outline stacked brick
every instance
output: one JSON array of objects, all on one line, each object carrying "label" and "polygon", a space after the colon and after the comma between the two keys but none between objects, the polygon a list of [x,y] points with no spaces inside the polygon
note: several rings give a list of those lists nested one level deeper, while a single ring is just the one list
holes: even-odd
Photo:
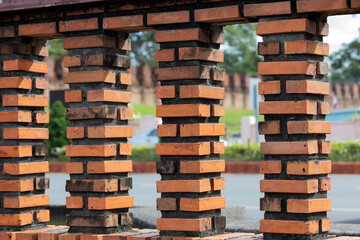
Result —
[{"label": "stacked brick", "polygon": [[0,230],[13,231],[20,231],[28,229],[36,229],[45,227],[50,217],[46,207],[49,203],[49,198],[45,191],[49,185],[49,180],[45,178],[45,172],[49,171],[48,162],[44,161],[44,157],[47,153],[47,148],[43,142],[49,135],[45,125],[48,121],[49,117],[44,108],[48,106],[48,99],[43,94],[48,85],[45,75],[47,71],[47,65],[43,60],[48,54],[48,50],[45,45],[46,41],[17,37],[17,26],[0,26],[0,135],[0,167],[1,171],[0,178]]},{"label": "stacked brick", "polygon": [[161,100],[162,104],[157,106],[157,116],[162,118],[162,125],[158,125],[158,135],[162,142],[156,145],[156,154],[161,156],[161,160],[157,163],[157,170],[162,180],[157,182],[157,191],[161,194],[161,198],[157,199],[157,209],[161,211],[162,217],[156,223],[161,236],[202,237],[222,233],[225,227],[225,217],[221,216],[221,209],[225,207],[225,199],[221,195],[221,191],[224,187],[224,179],[220,175],[225,169],[225,162],[219,158],[224,151],[224,144],[219,141],[219,137],[225,135],[225,126],[219,123],[219,117],[224,116],[224,107],[219,104],[224,97],[224,89],[221,84],[225,77],[225,70],[217,67],[217,63],[223,62],[223,53],[218,50],[220,46],[224,41],[224,34],[220,28],[191,27],[184,29],[164,29],[156,32],[156,42],[160,43],[160,50],[156,51],[155,59],[159,62],[159,67],[156,71],[156,77],[159,85],[156,90],[157,98]]},{"label": "stacked brick", "polygon": [[265,211],[264,219],[260,223],[260,231],[264,233],[264,239],[322,239],[330,229],[330,220],[327,216],[327,211],[331,211],[331,199],[327,199],[327,192],[332,187],[328,175],[331,171],[331,162],[327,157],[331,150],[331,144],[326,140],[326,134],[330,133],[330,122],[325,121],[325,115],[329,113],[329,104],[323,100],[330,92],[330,84],[324,81],[324,77],[328,72],[328,65],[322,61],[329,53],[329,46],[323,42],[323,37],[328,35],[328,25],[326,19],[318,20],[307,18],[302,18],[279,20],[272,18],[262,18],[258,24],[257,33],[263,37],[264,42],[259,43],[259,54],[264,56],[264,62],[260,63],[258,67],[259,75],[263,75],[264,81],[259,84],[259,93],[264,96],[265,101],[260,103],[259,109],[260,113],[265,115],[265,121],[259,124],[259,133],[265,135],[266,142],[261,144],[261,153],[265,155],[265,159],[262,163],[261,170],[265,177],[260,184],[260,189],[266,196],[260,200],[261,210]]},{"label": "stacked brick", "polygon": [[[131,94],[127,89],[131,82],[131,74],[127,71],[130,67],[130,59],[126,54],[131,48],[128,34],[99,31],[90,35],[84,31],[90,28],[97,28],[97,21],[82,22],[77,20],[60,22],[60,30],[65,33],[64,48],[68,50],[68,55],[64,60],[65,66],[69,68],[69,72],[65,76],[65,83],[69,84],[71,90],[65,91],[65,101],[68,105],[66,117],[72,124],[67,130],[67,135],[72,141],[72,146],[67,146],[66,155],[72,159],[66,170],[70,177],[66,184],[66,190],[72,195],[66,199],[66,207],[71,211],[67,216],[67,225],[70,226],[69,232],[94,233],[111,233],[129,230],[132,224],[132,214],[127,211],[133,206],[133,198],[128,192],[132,187],[132,179],[128,177],[128,172],[132,172],[132,160],[127,160],[127,156],[131,155],[131,145],[127,139],[132,136],[132,127],[128,126],[128,120],[132,119],[132,109],[127,107],[131,100]],[[80,28],[85,32],[79,32]]]}]

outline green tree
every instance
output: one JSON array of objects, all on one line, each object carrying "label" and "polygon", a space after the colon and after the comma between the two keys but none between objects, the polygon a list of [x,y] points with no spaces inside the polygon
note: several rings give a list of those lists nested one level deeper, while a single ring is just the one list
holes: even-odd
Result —
[{"label": "green tree", "polygon": [[71,123],[65,119],[66,114],[66,110],[60,101],[56,101],[52,106],[50,112],[50,116],[49,123],[45,125],[49,130],[49,140],[45,140],[46,144],[48,144],[49,154],[52,157],[64,157],[58,155],[64,155],[64,151],[62,149],[67,145],[71,144],[71,141],[68,139],[66,134],[67,128]]},{"label": "green tree", "polygon": [[54,40],[49,40],[47,44],[48,44],[49,52],[50,57],[54,60],[60,59],[61,58],[67,55],[67,51],[64,49],[63,44],[63,40],[65,39],[52,39]]},{"label": "green tree", "polygon": [[360,35],[358,38],[348,44],[343,44],[342,48],[330,55],[330,62],[331,66],[330,71],[330,78],[332,81],[347,82],[356,82],[360,81]]},{"label": "green tree", "polygon": [[238,74],[247,73],[251,75],[257,74],[257,63],[262,60],[257,54],[257,45],[256,24],[251,23],[249,24],[244,24],[230,25],[225,27],[225,38],[226,40],[223,51],[224,51],[224,63],[220,65],[225,68],[227,72],[232,73],[240,73]]},{"label": "green tree", "polygon": [[132,51],[129,53],[133,61],[133,65],[137,66],[142,65],[147,65],[151,67],[153,67],[157,66],[157,64],[155,60],[155,50],[159,48],[157,43],[155,41],[155,32],[153,31],[150,31],[146,32],[142,32],[131,34],[130,33],[130,37],[132,42]]}]

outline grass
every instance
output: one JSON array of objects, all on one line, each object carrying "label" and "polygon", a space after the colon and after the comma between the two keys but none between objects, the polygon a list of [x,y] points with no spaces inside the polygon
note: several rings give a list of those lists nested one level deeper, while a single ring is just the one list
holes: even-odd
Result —
[{"label": "grass", "polygon": [[149,115],[151,115],[155,116],[156,114],[156,106],[154,105],[136,104],[132,104],[133,108],[134,114],[144,116]]}]

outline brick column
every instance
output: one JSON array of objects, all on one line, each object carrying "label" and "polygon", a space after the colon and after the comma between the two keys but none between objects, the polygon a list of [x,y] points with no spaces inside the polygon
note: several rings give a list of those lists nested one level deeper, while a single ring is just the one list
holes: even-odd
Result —
[{"label": "brick column", "polygon": [[224,35],[221,29],[211,30],[207,28],[188,28],[182,29],[161,30],[156,32],[156,42],[160,43],[161,50],[156,51],[156,59],[159,63],[159,67],[156,71],[156,77],[160,85],[156,90],[157,98],[161,99],[162,104],[157,106],[157,116],[162,118],[163,124],[158,126],[158,135],[163,141],[156,146],[157,155],[161,155],[161,161],[157,163],[157,170],[162,180],[157,182],[157,191],[161,193],[161,198],[157,199],[157,209],[161,211],[163,217],[158,219],[157,226],[161,236],[177,236],[200,237],[222,233],[225,227],[225,217],[221,216],[221,209],[225,207],[225,199],[221,195],[221,191],[224,187],[224,179],[220,175],[225,169],[225,161],[220,159],[220,154],[224,152],[224,144],[218,139],[225,134],[225,124],[219,124],[219,117],[224,116],[224,107],[219,104],[224,97],[224,89],[221,84],[225,77],[225,70],[216,67],[217,63],[223,61],[223,53],[219,50],[220,44],[224,42]]},{"label": "brick column", "polygon": [[83,36],[67,34],[64,43],[64,48],[68,50],[68,55],[64,60],[65,66],[70,68],[65,77],[65,83],[70,84],[70,90],[65,92],[65,100],[68,106],[66,117],[72,124],[67,130],[67,136],[72,139],[72,146],[67,146],[66,153],[71,158],[71,162],[67,166],[67,172],[71,175],[66,184],[66,190],[72,195],[66,199],[67,209],[71,210],[67,217],[67,224],[70,228],[69,232],[96,233],[107,233],[118,232],[130,229],[132,224],[132,215],[127,210],[133,206],[133,197],[127,193],[132,187],[132,179],[128,177],[128,172],[132,172],[132,160],[127,160],[127,156],[131,154],[131,145],[127,139],[132,136],[132,127],[128,126],[128,120],[132,118],[132,109],[127,108],[131,100],[131,93],[126,89],[131,83],[131,75],[127,71],[130,67],[130,59],[125,53],[132,48],[127,34],[109,32]]},{"label": "brick column", "polygon": [[43,228],[49,220],[49,210],[44,209],[49,203],[49,197],[45,194],[45,190],[50,185],[44,174],[49,171],[48,162],[43,161],[47,151],[47,147],[43,144],[44,139],[48,139],[48,131],[45,127],[49,117],[43,108],[48,106],[48,98],[44,96],[44,90],[47,89],[48,83],[44,76],[47,72],[47,63],[43,60],[48,53],[46,41],[36,40],[29,38],[15,38],[16,26],[0,27],[0,119],[0,163],[1,167],[0,184],[0,231],[21,231],[29,229]]},{"label": "brick column", "polygon": [[258,24],[257,34],[263,37],[264,42],[259,43],[259,54],[264,56],[264,62],[259,63],[259,75],[263,75],[264,81],[259,84],[259,93],[265,96],[265,101],[260,103],[259,109],[260,113],[265,115],[265,121],[259,124],[259,133],[265,135],[266,142],[261,144],[261,153],[265,155],[265,161],[262,162],[261,169],[265,179],[260,182],[260,190],[266,195],[260,200],[261,210],[265,212],[264,220],[260,221],[260,231],[264,233],[264,238],[268,240],[297,239],[321,239],[330,229],[330,220],[327,216],[327,211],[331,211],[331,200],[326,197],[331,185],[328,175],[331,171],[331,162],[327,157],[331,150],[331,143],[326,141],[326,134],[330,133],[330,122],[325,122],[325,115],[329,113],[330,105],[323,100],[330,92],[330,84],[324,81],[324,76],[328,73],[328,65],[322,61],[329,53],[329,46],[323,42],[323,37],[328,35],[328,26],[326,19],[320,20],[305,18],[278,20],[263,18]]}]

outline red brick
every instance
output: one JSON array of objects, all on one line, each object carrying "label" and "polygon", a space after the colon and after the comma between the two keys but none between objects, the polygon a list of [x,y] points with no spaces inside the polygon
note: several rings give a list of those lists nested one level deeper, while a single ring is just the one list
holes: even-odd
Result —
[{"label": "red brick", "polygon": [[290,1],[286,1],[282,2],[267,3],[253,4],[245,4],[244,7],[244,16],[247,17],[267,16],[278,15],[291,14],[291,5]]},{"label": "red brick", "polygon": [[225,35],[224,31],[212,30],[211,33],[211,42],[213,43],[220,44],[224,44],[225,42]]},{"label": "red brick", "polygon": [[182,156],[187,155],[194,156],[198,156],[210,154],[210,143],[208,142],[201,142],[199,143],[158,143],[156,146],[156,154],[159,155],[166,155],[171,156],[178,155]]},{"label": "red brick", "polygon": [[96,18],[90,18],[88,19],[81,19],[64,21],[60,21],[59,24],[59,31],[62,32],[81,31],[97,30],[99,28],[98,23],[98,19]]},{"label": "red brick", "polygon": [[208,67],[202,66],[187,66],[183,67],[161,68],[157,68],[155,71],[156,80],[160,81],[165,80],[172,80],[193,79],[209,79],[210,77],[210,70]]},{"label": "red brick", "polygon": [[14,60],[7,60],[3,61],[3,70],[6,71],[25,71],[29,72],[42,73],[47,74],[48,72],[48,66],[46,62],[42,62],[26,60],[22,59],[16,59]]},{"label": "red brick", "polygon": [[225,69],[221,68],[218,68],[214,67],[216,68],[211,68],[210,72],[210,76],[212,80],[217,81],[224,81],[226,77],[226,74]]},{"label": "red brick", "polygon": [[159,117],[210,117],[210,107],[209,105],[197,104],[177,104],[175,105],[157,105],[156,108],[156,116]]},{"label": "red brick", "polygon": [[1,77],[0,80],[0,89],[9,89],[13,88],[18,89],[31,89],[31,78],[21,77]]},{"label": "red brick", "polygon": [[216,105],[212,105],[211,108],[211,116],[218,117],[224,117],[225,115],[225,108],[224,106]]},{"label": "red brick", "polygon": [[161,49],[159,50],[155,50],[155,61],[160,62],[164,62],[175,61],[175,49]]},{"label": "red brick", "polygon": [[331,132],[331,123],[326,121],[289,121],[288,123],[287,121],[288,134],[330,134]]},{"label": "red brick", "polygon": [[346,0],[299,0],[296,2],[297,6],[297,11],[298,13],[311,12],[330,12],[348,9],[347,2]]},{"label": "red brick", "polygon": [[319,181],[319,189],[320,193],[322,191],[330,191],[331,189],[331,179],[329,178],[320,178]]},{"label": "red brick", "polygon": [[292,61],[290,62],[259,62],[258,65],[258,74],[261,75],[307,75],[312,76],[316,74],[316,68],[314,63],[305,61]]},{"label": "red brick", "polygon": [[84,6],[80,6],[82,7],[71,9],[67,9],[67,13],[66,11],[67,16],[83,15],[87,14],[102,13],[104,12],[104,6],[90,7]]},{"label": "red brick", "polygon": [[39,124],[44,123],[49,123],[49,113],[47,112],[37,112],[35,115],[35,117],[34,122]]},{"label": "red brick", "polygon": [[82,65],[81,60],[79,56],[71,55],[73,56],[65,56],[63,59],[64,67],[68,67],[66,68],[80,66]]},{"label": "red brick", "polygon": [[79,209],[84,207],[84,202],[83,197],[79,196],[75,196],[73,197],[66,197],[66,208],[69,209]]},{"label": "red brick", "polygon": [[257,35],[263,36],[264,35],[274,34],[291,33],[301,33],[301,32],[305,33],[316,34],[316,24],[308,19],[303,18],[305,19],[295,19],[283,20],[273,21],[263,22],[259,22],[257,26]]},{"label": "red brick", "polygon": [[64,77],[64,81],[66,84],[77,83],[115,83],[116,81],[116,75],[114,72],[110,72],[105,70],[99,70],[95,71],[88,71],[70,72],[66,73]]},{"label": "red brick", "polygon": [[0,158],[16,158],[27,157],[31,157],[32,155],[32,146],[28,145],[24,146],[0,146]]},{"label": "red brick", "polygon": [[87,48],[102,47],[111,48],[115,48],[116,46],[115,38],[105,35],[93,35],[91,36],[71,37],[65,38],[64,41],[64,49],[70,49]]},{"label": "red brick", "polygon": [[325,43],[307,40],[300,40],[296,41],[285,41],[285,54],[308,54],[324,56],[328,56],[329,54],[329,45]]},{"label": "red brick", "polygon": [[24,226],[33,223],[33,213],[31,212],[27,212],[29,213],[15,214],[0,214],[0,226]]},{"label": "red brick", "polygon": [[190,22],[190,13],[191,12],[183,10],[185,11],[162,12],[160,13],[148,13],[147,16],[147,24],[150,25],[170,24],[179,23],[185,23]]},{"label": "red brick", "polygon": [[[321,232],[327,232],[331,230],[331,219],[327,218],[328,219],[322,219],[320,220]],[[344,237],[344,239],[343,240],[346,238],[347,238],[349,237]],[[340,240],[339,238],[338,240]],[[354,238],[353,240],[355,240]]]},{"label": "red brick", "polygon": [[127,160],[125,161],[117,161],[111,160],[113,161],[89,161],[87,164],[87,173],[90,174],[100,174],[115,173],[132,172],[132,161]]},{"label": "red brick", "polygon": [[129,143],[120,143],[119,146],[119,155],[128,155],[128,156],[132,154],[132,145]]},{"label": "red brick", "polygon": [[287,202],[287,212],[290,213],[311,213],[324,212],[331,211],[331,199],[288,199]]},{"label": "red brick", "polygon": [[82,90],[81,92],[81,90],[68,90],[67,92],[66,90],[64,95],[65,101],[66,103],[71,102],[83,102]]},{"label": "red brick", "polygon": [[317,113],[321,115],[331,114],[330,113],[330,104],[327,102],[320,102],[322,103],[318,103],[317,106]]},{"label": "red brick", "polygon": [[27,111],[1,111],[0,114],[0,121],[1,123],[8,122],[30,122],[32,121],[31,112]]},{"label": "red brick", "polygon": [[158,137],[176,137],[177,135],[177,125],[175,124],[160,124],[162,125],[158,125]]},{"label": "red brick", "polygon": [[34,52],[33,54],[37,56],[48,57],[49,57],[49,53],[48,46],[35,46],[34,48]]},{"label": "red brick", "polygon": [[157,86],[156,89],[156,98],[160,99],[167,98],[174,98],[176,97],[175,86]]},{"label": "red brick", "polygon": [[331,172],[331,161],[296,161],[294,162],[287,162],[287,171],[286,171],[288,175],[311,175],[330,174]]},{"label": "red brick", "polygon": [[45,78],[36,78],[35,81],[35,88],[38,89],[46,90],[49,89],[49,80]]},{"label": "red brick", "polygon": [[15,180],[0,180],[0,191],[5,192],[25,192],[34,190],[34,182],[32,178],[31,179]]},{"label": "red brick", "polygon": [[84,169],[83,162],[67,162],[65,166],[66,166],[66,173],[69,174],[80,174],[84,173]]},{"label": "red brick", "polygon": [[224,56],[222,51],[216,49],[212,49],[199,47],[188,47],[184,48],[179,48],[179,60],[201,60],[215,62],[221,63],[219,62],[224,62]]},{"label": "red brick", "polygon": [[294,142],[296,141],[292,141],[290,142],[262,142],[261,145],[261,154],[268,155],[303,155],[314,154],[318,153],[318,146],[317,141],[302,141]]},{"label": "red brick", "polygon": [[259,42],[258,45],[258,55],[264,55],[262,56],[269,55],[279,55],[280,53],[280,42]]},{"label": "red brick", "polygon": [[265,233],[287,234],[296,234],[307,235],[319,233],[319,222],[317,221],[298,221],[278,220],[260,220],[260,232]]},{"label": "red brick", "polygon": [[210,181],[209,179],[203,179],[199,180],[166,180],[158,181],[156,182],[157,192],[162,193],[184,192],[187,193],[198,193],[207,192],[211,190],[211,186]]},{"label": "red brick", "polygon": [[210,32],[203,30],[205,29],[199,28],[192,28],[188,29],[168,30],[156,31],[155,36],[155,40],[157,43],[166,42],[191,41],[199,41],[207,43],[211,42],[210,41]]},{"label": "red brick", "polygon": [[[41,210],[43,211],[39,211],[35,212],[35,218],[37,222],[49,222],[50,220],[50,210]],[[19,238],[16,239],[20,240]]]},{"label": "red brick", "polygon": [[116,145],[70,145],[66,146],[66,156],[71,157],[104,157],[115,156],[116,154]]},{"label": "red brick", "polygon": [[312,179],[314,180],[260,180],[260,190],[261,192],[270,193],[290,193],[307,194],[314,193],[318,192],[318,188],[319,184],[317,179]]},{"label": "red brick", "polygon": [[67,138],[74,139],[84,138],[85,134],[84,131],[85,133],[84,127],[67,127]]},{"label": "red brick", "polygon": [[4,197],[4,208],[16,208],[14,209],[23,208],[36,207],[49,205],[49,196],[45,194],[43,195],[21,196],[11,197]]},{"label": "red brick", "polygon": [[131,138],[132,136],[132,126],[98,126],[92,127],[94,126],[90,126],[86,129],[88,129],[88,138]]},{"label": "red brick", "polygon": [[14,106],[33,107],[47,107],[48,105],[48,98],[44,96],[40,96],[22,95],[3,95],[3,106]]},{"label": "red brick", "polygon": [[224,154],[225,150],[225,146],[224,142],[211,142],[211,153],[216,154]]},{"label": "red brick", "polygon": [[157,198],[157,210],[162,211],[176,211],[177,209],[177,207],[176,198]]},{"label": "red brick", "polygon": [[281,92],[281,82],[279,81],[263,81],[258,83],[258,89],[259,95],[265,95],[276,94],[280,94]]},{"label": "red brick", "polygon": [[223,100],[225,97],[225,89],[221,87],[215,87],[199,85],[190,85],[188,86],[180,86],[180,98],[197,98],[214,99]]},{"label": "red brick", "polygon": [[116,46],[119,50],[130,51],[131,51],[131,38],[123,39],[124,38],[119,38],[118,40],[117,38]]},{"label": "red brick", "polygon": [[14,175],[23,175],[41,173],[45,173],[49,171],[49,164],[46,160],[42,162],[38,162],[22,163],[4,163],[4,168],[3,170],[5,174]]},{"label": "red brick", "polygon": [[105,29],[118,30],[140,29],[143,25],[143,15],[132,15],[130,16],[108,17],[103,19],[103,28]]},{"label": "red brick", "polygon": [[331,153],[332,145],[331,147],[331,142],[329,141],[319,141],[319,152],[322,154],[329,154]]},{"label": "red brick", "polygon": [[260,173],[263,174],[280,174],[282,171],[282,166],[281,161],[263,161],[261,162]]},{"label": "red brick", "polygon": [[219,178],[213,178],[211,181],[211,187],[212,191],[216,191],[225,189],[225,178],[221,178],[223,177]]},{"label": "red brick", "polygon": [[199,124],[181,124],[180,127],[180,136],[183,137],[191,137],[210,136],[224,136],[225,134],[225,125],[223,124],[202,123],[201,123],[197,123]]},{"label": "red brick", "polygon": [[201,174],[205,173],[224,172],[225,170],[225,161],[223,160],[206,160],[204,161],[181,161],[180,164],[180,173],[185,174]]},{"label": "red brick", "polygon": [[290,80],[286,82],[286,93],[290,94],[299,93],[314,94],[329,95],[330,93],[330,83],[326,82],[315,81],[307,80],[298,80],[290,81]]},{"label": "red brick", "polygon": [[87,101],[90,102],[106,102],[125,103],[130,103],[131,101],[131,92],[127,91],[109,90],[88,90],[87,93]]},{"label": "red brick", "polygon": [[360,0],[351,0],[351,8],[360,8]]},{"label": "red brick", "polygon": [[191,198],[181,198],[180,201],[180,210],[183,211],[199,212],[225,208],[225,198],[223,197],[211,197],[207,198],[195,198],[197,199]]},{"label": "red brick", "polygon": [[128,85],[132,85],[132,75],[130,73],[124,72],[120,72],[117,77],[118,81],[119,84]]},{"label": "red brick", "polygon": [[233,21],[246,20],[241,15],[238,4],[233,6],[229,6],[210,8],[203,9],[199,9],[194,11],[195,17],[195,21],[198,22],[206,22],[213,23],[217,22],[221,23],[227,21]]},{"label": "red brick", "polygon": [[260,211],[278,212],[281,212],[281,198],[271,198],[265,197],[267,198],[261,198],[260,201]]},{"label": "red brick", "polygon": [[0,43],[0,54],[12,54],[17,53],[21,54],[30,55],[32,54],[32,47],[30,44],[26,44],[18,42],[7,42],[3,43]]},{"label": "red brick", "polygon": [[260,135],[264,135],[279,134],[281,133],[280,126],[280,121],[263,121],[258,123],[258,131]]},{"label": "red brick", "polygon": [[13,26],[1,26],[0,29],[0,38],[8,38],[15,37],[15,27]]},{"label": "red brick", "polygon": [[133,109],[129,108],[121,108],[120,107],[119,112],[118,118],[121,120],[129,120],[133,119]]},{"label": "red brick", "polygon": [[43,37],[47,36],[52,37],[59,35],[57,32],[56,27],[56,22],[52,22],[50,23],[41,23],[29,24],[25,24],[19,25],[19,36],[24,36],[39,37]]},{"label": "red brick", "polygon": [[316,115],[317,111],[316,110],[316,106],[317,106],[315,102],[307,101],[299,101],[295,102],[289,101],[270,101],[268,102],[260,102],[259,105],[259,114],[263,115],[270,114],[299,114]]},{"label": "red brick", "polygon": [[160,218],[158,219],[157,220],[157,229],[160,231],[174,231],[195,232],[201,232],[211,230],[212,226],[212,223],[211,218],[188,219],[174,218]]},{"label": "red brick", "polygon": [[3,138],[6,139],[48,139],[49,137],[49,132],[47,128],[22,128],[18,127],[20,128],[4,128],[3,131]]}]

